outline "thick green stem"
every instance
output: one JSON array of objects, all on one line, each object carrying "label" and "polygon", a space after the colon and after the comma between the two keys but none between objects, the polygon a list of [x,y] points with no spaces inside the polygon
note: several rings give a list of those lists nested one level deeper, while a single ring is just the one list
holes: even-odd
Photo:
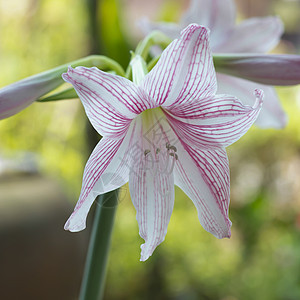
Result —
[{"label": "thick green stem", "polygon": [[111,240],[111,237],[116,209],[118,202],[118,191],[113,191],[100,196],[95,200],[96,208],[87,256],[85,268],[80,293],[79,300],[100,300],[103,296],[107,265]]}]

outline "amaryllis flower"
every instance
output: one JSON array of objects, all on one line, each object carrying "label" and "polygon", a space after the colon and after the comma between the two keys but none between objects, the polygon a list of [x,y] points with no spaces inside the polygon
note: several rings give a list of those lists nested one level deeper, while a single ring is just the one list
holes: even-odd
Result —
[{"label": "amaryllis flower", "polygon": [[64,80],[73,85],[84,106],[87,115],[93,126],[103,137],[93,151],[87,163],[84,171],[82,188],[79,200],[72,214],[65,225],[65,229],[72,231],[79,231],[85,228],[87,214],[96,196],[115,189],[128,182],[132,201],[136,209],[140,235],[146,241],[141,247],[141,261],[146,260],[160,243],[164,240],[174,204],[174,184],[181,188],[193,202],[197,209],[200,222],[204,228],[218,238],[231,237],[231,223],[228,217],[229,195],[229,167],[225,148],[240,138],[250,127],[257,118],[262,102],[262,92],[256,91],[257,102],[253,107],[243,105],[237,98],[227,95],[216,95],[216,78],[208,38],[208,29],[192,24],[182,31],[180,39],[174,40],[162,54],[161,58],[151,72],[144,75],[140,56],[136,56],[132,62],[134,83],[120,76],[103,72],[95,68],[78,67],[74,69],[70,68],[63,76]]},{"label": "amaryllis flower", "polygon": [[[205,26],[211,30],[211,48],[214,53],[265,53],[273,49],[278,43],[283,32],[283,24],[279,18],[270,16],[266,17],[248,19],[236,25],[235,23],[236,13],[235,5],[233,0],[191,0],[191,4],[187,11],[183,16],[179,24],[162,22],[152,22],[146,19],[140,20],[140,27],[146,35],[153,30],[158,29],[173,39],[178,37],[182,29],[190,23],[196,23]],[[257,120],[256,124],[262,128],[281,128],[286,125],[287,119],[274,88],[268,85],[260,84],[239,78],[219,73],[217,73],[218,89],[218,93],[229,93],[239,98],[246,104],[253,105],[253,100],[252,93],[253,89],[258,88],[264,90],[264,106]],[[274,72],[270,68],[269,73]]]}]

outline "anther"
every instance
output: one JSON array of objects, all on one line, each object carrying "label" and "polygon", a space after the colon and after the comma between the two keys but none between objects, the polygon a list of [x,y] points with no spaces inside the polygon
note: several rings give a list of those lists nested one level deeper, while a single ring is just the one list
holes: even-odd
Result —
[{"label": "anther", "polygon": [[147,148],[144,152],[144,154],[146,157],[148,153],[149,154],[151,151],[148,149]]},{"label": "anther", "polygon": [[177,160],[178,160],[178,155],[175,153],[169,153],[169,155],[173,157]]},{"label": "anther", "polygon": [[177,152],[177,148],[176,147],[172,145],[171,147],[170,145],[168,149],[170,150],[174,150],[172,151]]}]

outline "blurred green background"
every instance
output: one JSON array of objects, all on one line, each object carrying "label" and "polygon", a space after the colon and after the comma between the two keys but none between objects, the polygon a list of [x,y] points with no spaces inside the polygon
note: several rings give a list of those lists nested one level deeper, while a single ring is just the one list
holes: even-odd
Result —
[{"label": "blurred green background", "polygon": [[[177,188],[175,206],[165,241],[156,250],[146,263],[139,262],[140,245],[144,241],[139,237],[135,213],[127,187],[122,187],[113,236],[105,295],[105,299],[205,299],[235,300],[239,299],[296,300],[300,298],[300,86],[277,89],[284,107],[289,117],[288,126],[282,130],[261,130],[254,127],[243,138],[228,149],[231,171],[231,193],[230,216],[233,223],[231,239],[218,240],[202,229],[192,202]],[[0,122],[0,299],[76,299],[79,290],[93,213],[89,215],[88,229],[80,233],[71,233],[63,231],[63,224],[71,212],[80,192],[83,168],[90,152],[91,137],[95,139],[80,103],[78,99],[48,103],[35,103],[17,115]],[[105,0],[100,1],[82,0],[0,0],[0,86],[4,86],[22,78],[93,53],[103,54],[118,60],[124,67],[128,62],[130,49],[134,49],[141,35],[134,23],[144,14],[155,20],[177,20],[189,1]],[[286,32],[276,52],[300,53],[300,1],[267,1],[238,0],[239,20],[253,16],[280,15],[285,24]]]}]

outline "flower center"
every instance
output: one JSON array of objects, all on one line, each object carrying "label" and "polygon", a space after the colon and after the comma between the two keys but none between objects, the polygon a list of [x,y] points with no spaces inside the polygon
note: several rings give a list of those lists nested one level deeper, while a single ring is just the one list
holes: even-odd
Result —
[{"label": "flower center", "polygon": [[142,163],[145,169],[155,173],[153,174],[172,173],[174,165],[178,159],[177,149],[175,145],[176,140],[174,140],[175,135],[167,120],[162,108],[158,107],[156,108],[146,110],[137,117],[140,118],[139,122],[142,126],[141,130],[143,131],[142,139],[139,143],[139,147],[142,153],[141,157]]}]

